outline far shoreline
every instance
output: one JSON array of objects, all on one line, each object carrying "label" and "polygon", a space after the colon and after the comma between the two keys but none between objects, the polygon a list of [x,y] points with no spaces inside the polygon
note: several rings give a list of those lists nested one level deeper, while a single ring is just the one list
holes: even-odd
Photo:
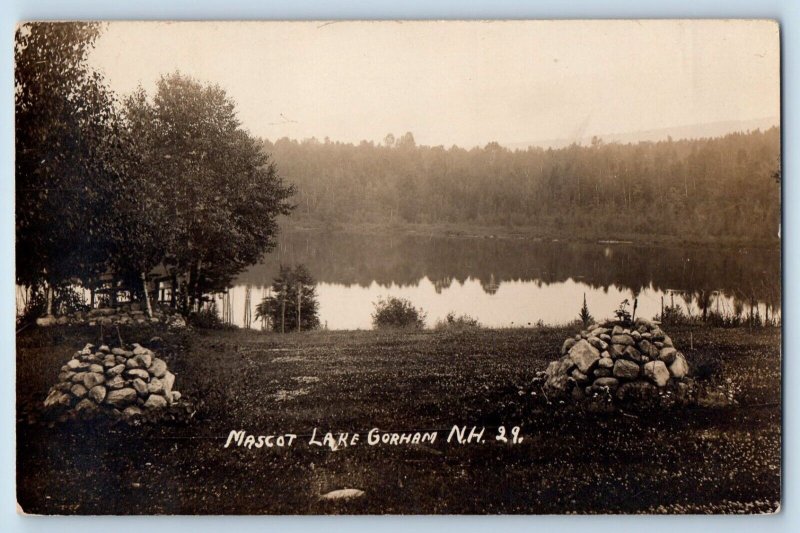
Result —
[{"label": "far shoreline", "polygon": [[465,224],[433,223],[331,222],[289,217],[280,221],[280,233],[295,233],[306,232],[404,236],[449,238],[521,240],[535,242],[557,242],[614,245],[651,246],[675,247],[680,246],[693,247],[769,249],[780,250],[782,241],[778,238],[767,241],[726,237],[701,238],[692,236],[682,237],[673,235],[632,233],[618,234],[591,234],[577,235],[573,232],[562,232],[530,226],[492,226]]}]

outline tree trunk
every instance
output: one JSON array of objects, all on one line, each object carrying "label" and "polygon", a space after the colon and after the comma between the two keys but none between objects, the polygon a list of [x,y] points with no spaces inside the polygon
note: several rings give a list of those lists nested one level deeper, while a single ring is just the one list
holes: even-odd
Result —
[{"label": "tree trunk", "polygon": [[52,284],[48,282],[46,295],[47,301],[46,312],[46,316],[52,316],[52,312],[54,292]]},{"label": "tree trunk", "polygon": [[287,287],[285,283],[283,286],[281,304],[281,334],[285,333],[285,321],[286,293]]},{"label": "tree trunk", "polygon": [[298,282],[297,289],[298,292],[297,297],[297,331],[300,332],[301,330],[301,312],[302,290],[302,284]]},{"label": "tree trunk", "polygon": [[148,318],[153,318],[153,312],[151,303],[150,298],[149,290],[145,272],[142,272],[141,275],[142,282],[147,313]]},{"label": "tree trunk", "polygon": [[177,273],[173,272],[171,278],[171,288],[170,303],[170,307],[174,310],[177,304],[177,294],[178,286]]}]

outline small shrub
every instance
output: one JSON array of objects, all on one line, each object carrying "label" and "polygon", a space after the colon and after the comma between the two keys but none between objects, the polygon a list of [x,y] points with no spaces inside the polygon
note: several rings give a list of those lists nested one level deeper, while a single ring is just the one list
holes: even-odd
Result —
[{"label": "small shrub", "polygon": [[482,327],[478,320],[466,314],[464,314],[457,316],[453,311],[447,314],[444,320],[437,321],[435,328],[438,330],[443,330],[454,329],[458,330],[463,329],[476,329]]},{"label": "small shrub", "polygon": [[631,323],[632,319],[631,313],[627,309],[630,304],[629,299],[624,299],[620,304],[619,308],[613,313],[617,316],[617,321],[624,325]]},{"label": "small shrub", "polygon": [[372,315],[372,321],[375,329],[396,328],[420,329],[424,328],[424,323],[426,316],[425,312],[421,309],[415,308],[411,302],[402,298],[390,297],[386,299],[380,299],[374,303],[375,311]]},{"label": "small shrub", "polygon": [[588,308],[585,292],[583,298],[583,305],[580,311],[579,315],[579,319],[584,327],[582,328],[586,328],[595,321]]},{"label": "small shrub", "polygon": [[226,329],[236,327],[229,324],[224,323],[220,317],[217,309],[216,302],[212,302],[210,306],[197,312],[191,313],[188,318],[188,323],[192,326],[199,329]]}]

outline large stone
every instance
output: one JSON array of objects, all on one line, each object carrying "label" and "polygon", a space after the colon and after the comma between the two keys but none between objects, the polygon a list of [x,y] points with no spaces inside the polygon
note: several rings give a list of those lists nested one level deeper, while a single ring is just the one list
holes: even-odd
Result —
[{"label": "large stone", "polygon": [[618,344],[626,346],[632,346],[635,344],[634,340],[630,335],[626,334],[621,334],[619,335],[613,335],[610,341],[614,344]]},{"label": "large stone", "polygon": [[97,403],[99,404],[103,402],[107,394],[106,388],[102,385],[98,385],[91,388],[88,393],[89,397]]},{"label": "large stone", "polygon": [[580,384],[583,384],[589,381],[589,377],[585,374],[581,372],[578,368],[574,368],[571,373],[571,376],[574,380]]},{"label": "large stone", "polygon": [[148,352],[136,354],[135,359],[139,364],[140,367],[145,369],[150,367],[153,359],[152,355]]},{"label": "large stone", "polygon": [[569,351],[569,358],[582,373],[586,374],[590,371],[600,358],[600,353],[598,349],[594,347],[588,342],[586,340],[582,339],[575,344]]},{"label": "large stone", "polygon": [[53,389],[50,392],[44,402],[44,408],[50,408],[56,406],[61,406],[68,407],[72,400],[70,395],[58,390]]},{"label": "large stone", "polygon": [[152,378],[150,382],[147,385],[147,389],[150,394],[164,394],[164,385],[161,379],[157,378]]},{"label": "large stone", "polygon": [[125,372],[126,375],[131,378],[139,378],[145,381],[149,381],[150,377],[149,373],[145,369],[130,369]]},{"label": "large stone", "polygon": [[67,362],[66,366],[73,370],[78,369],[78,367],[82,366],[81,362],[77,359],[71,359]]},{"label": "large stone", "polygon": [[90,373],[91,372],[98,373],[103,373],[104,369],[102,365],[96,364],[91,364],[89,368]]},{"label": "large stone", "polygon": [[602,388],[607,387],[612,390],[615,390],[619,384],[619,380],[613,377],[600,377],[593,382],[593,388]]},{"label": "large stone", "polygon": [[577,341],[573,338],[567,338],[562,345],[561,351],[561,355],[565,355],[576,343]]},{"label": "large stone", "polygon": [[113,390],[108,393],[105,399],[106,403],[118,408],[122,408],[134,402],[137,397],[137,393],[135,389],[131,388],[124,388],[117,390]]},{"label": "large stone", "polygon": [[125,380],[120,376],[118,375],[113,377],[106,383],[106,388],[114,390],[123,388],[125,384]]},{"label": "large stone", "polygon": [[604,341],[598,338],[599,337],[590,336],[587,340],[590,344],[602,352],[608,348],[608,344]]},{"label": "large stone", "polygon": [[74,408],[76,412],[87,411],[95,411],[97,408],[97,404],[88,398],[84,398],[76,404],[75,408]]},{"label": "large stone", "polygon": [[122,373],[125,369],[125,365],[123,364],[119,364],[109,368],[106,372],[110,378],[111,377],[112,377],[121,375]]},{"label": "large stone", "polygon": [[143,379],[137,378],[132,380],[132,386],[136,391],[138,395],[143,397],[148,395],[148,385]]},{"label": "large stone", "polygon": [[83,398],[87,393],[87,389],[81,384],[76,384],[71,387],[70,391],[75,397],[79,398]]},{"label": "large stone", "polygon": [[623,379],[634,379],[638,377],[640,372],[639,364],[623,359],[618,359],[615,363],[613,369],[613,375],[618,378]]},{"label": "large stone", "polygon": [[116,347],[111,350],[111,353],[115,355],[124,356],[125,354],[125,350],[121,348],[117,347]]},{"label": "large stone", "polygon": [[162,381],[164,388],[165,394],[169,394],[172,390],[174,386],[175,380],[175,375],[169,372],[167,372],[162,379]]},{"label": "large stone", "polygon": [[148,353],[152,353],[148,349],[143,347],[137,343],[134,343],[134,348],[132,351],[134,355],[139,355]]},{"label": "large stone", "polygon": [[659,354],[659,350],[651,342],[646,339],[642,339],[638,344],[639,349],[642,354],[647,356],[651,359],[656,359]]},{"label": "large stone", "polygon": [[142,367],[141,366],[140,361],[135,357],[127,359],[127,360],[125,364],[126,368],[133,369]]},{"label": "large stone", "polygon": [[643,358],[641,353],[633,346],[627,346],[623,353],[623,358],[630,360],[634,362],[639,363],[643,362]]},{"label": "large stone", "polygon": [[623,357],[624,351],[626,346],[618,344],[613,344],[610,348],[609,352],[612,358],[613,359],[617,359]]},{"label": "large stone", "polygon": [[613,328],[611,333],[612,337],[617,335],[621,335],[624,333],[624,329],[620,326],[616,324]]},{"label": "large stone", "polygon": [[92,388],[97,385],[101,384],[105,382],[105,376],[101,373],[96,373],[92,372],[90,373],[86,373],[82,381],[83,385],[88,390]]},{"label": "large stone", "polygon": [[164,396],[154,394],[150,395],[144,405],[146,409],[162,408],[167,406],[168,402]]},{"label": "large stone", "polygon": [[659,353],[658,360],[661,361],[667,365],[671,365],[674,361],[677,353],[677,350],[673,347],[666,346],[661,349]]},{"label": "large stone", "polygon": [[670,373],[663,361],[654,361],[646,363],[643,367],[644,376],[651,380],[659,387],[664,387],[668,382],[670,377]]},{"label": "large stone", "polygon": [[69,381],[75,374],[74,372],[68,371],[63,371],[59,373],[58,378],[59,381],[64,382]]},{"label": "large stone", "polygon": [[161,359],[155,358],[150,366],[148,370],[154,377],[161,378],[166,374],[167,370],[167,366],[165,362]]},{"label": "large stone", "polygon": [[142,415],[142,411],[140,407],[136,406],[129,406],[124,409],[122,414],[127,418],[130,418]]},{"label": "large stone", "polygon": [[[609,369],[613,368],[614,364],[614,363],[613,359],[609,356],[603,356],[598,362],[598,366],[602,368],[606,368]],[[603,352],[606,353],[608,352]]]},{"label": "large stone", "polygon": [[685,358],[681,352],[676,352],[675,358],[673,362],[669,367],[669,371],[672,376],[677,379],[681,379],[687,376],[689,372],[689,367],[687,362]]}]

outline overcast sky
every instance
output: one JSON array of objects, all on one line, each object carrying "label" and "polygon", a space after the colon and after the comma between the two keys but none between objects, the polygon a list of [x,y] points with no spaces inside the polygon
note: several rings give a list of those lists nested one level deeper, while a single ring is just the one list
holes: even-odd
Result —
[{"label": "overcast sky", "polygon": [[494,140],[505,143],[581,138],[597,134],[623,133],[725,121],[748,121],[779,117],[779,38],[777,25],[767,21],[542,21],[534,22],[351,22],[109,23],[89,61],[105,72],[109,85],[119,93],[128,93],[140,84],[151,93],[159,76],[178,70],[201,81],[220,84],[237,103],[240,120],[251,133],[273,140],[280,137],[330,139],[343,141],[382,140],[387,133],[400,134],[411,130],[419,144],[475,146]]}]

